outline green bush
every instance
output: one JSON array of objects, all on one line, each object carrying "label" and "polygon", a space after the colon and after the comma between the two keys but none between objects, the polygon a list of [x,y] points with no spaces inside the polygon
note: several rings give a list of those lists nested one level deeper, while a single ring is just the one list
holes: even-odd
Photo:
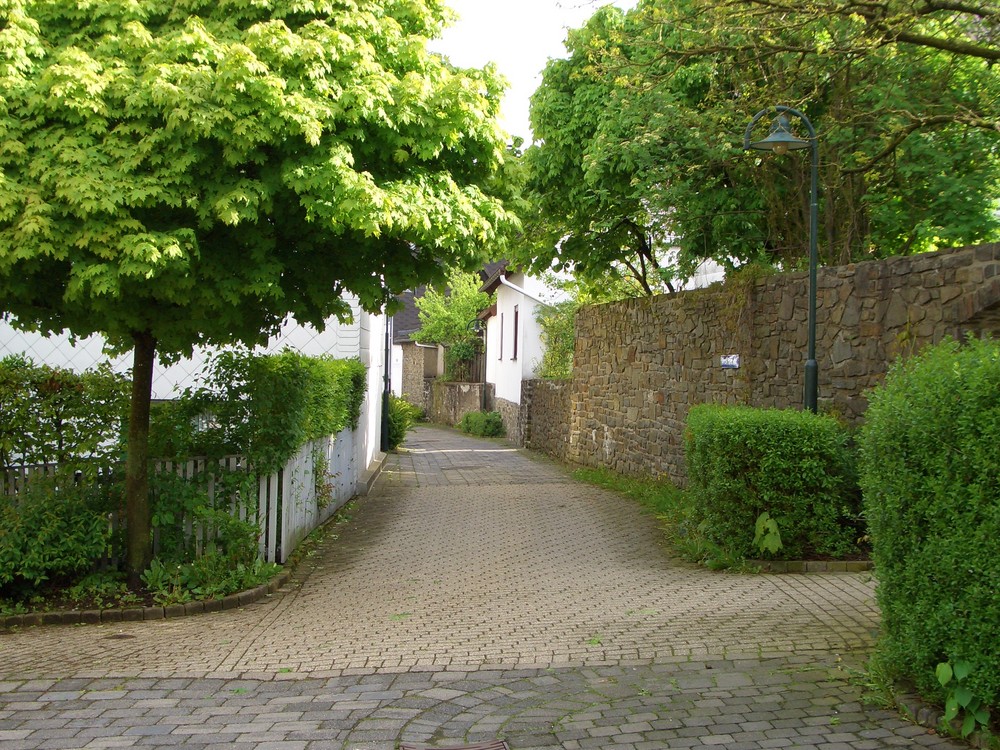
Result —
[{"label": "green bush", "polygon": [[388,431],[387,442],[390,450],[398,447],[405,439],[407,433],[422,415],[422,410],[403,399],[390,394],[388,413]]},{"label": "green bush", "polygon": [[75,468],[92,475],[101,464],[107,465],[120,457],[120,439],[128,408],[129,382],[105,365],[80,373],[36,364],[22,356],[0,357],[0,468],[17,464],[59,463],[62,469]]},{"label": "green bush", "polygon": [[703,404],[690,409],[684,443],[691,499],[701,533],[728,554],[736,558],[759,557],[762,550],[754,544],[756,523],[766,512],[780,531],[781,549],[774,555],[780,559],[796,559],[813,555],[842,556],[857,551],[860,505],[846,431],[832,418],[806,412]]},{"label": "green bush", "polygon": [[1000,553],[1000,343],[971,340],[963,345],[949,340],[891,368],[883,385],[870,393],[870,405],[860,440],[860,475],[879,585],[877,593],[882,615],[882,634],[878,652],[895,676],[912,680],[924,695],[946,697],[935,674],[937,664],[967,662],[972,668],[962,684],[988,705],[1000,706]]},{"label": "green bush", "polygon": [[[193,476],[183,477],[169,471],[156,472],[150,476],[152,524],[156,540],[156,554],[161,560],[173,564],[191,562],[203,554],[216,554],[234,564],[250,562],[257,557],[260,529],[255,523],[237,517],[235,511],[241,498],[255,497],[254,478],[242,470],[230,471],[209,462]],[[250,518],[256,518],[252,508],[245,514]]]},{"label": "green bush", "polygon": [[309,357],[290,351],[272,355],[251,355],[243,350],[222,352],[212,364],[203,387],[185,392],[176,403],[158,406],[151,418],[150,453],[162,457],[245,455],[257,471],[267,474],[280,469],[299,447],[311,440],[357,427],[366,387],[367,370],[358,359],[338,360],[327,357]]},{"label": "green bush", "polygon": [[456,342],[447,347],[445,353],[445,367],[444,380],[451,382],[468,382],[471,377],[471,368],[476,355],[481,349],[481,341],[476,338]]},{"label": "green bush", "polygon": [[494,412],[468,412],[461,419],[458,426],[463,432],[477,436],[486,437],[504,437],[505,429],[499,412]]},{"label": "green bush", "polygon": [[116,490],[112,487],[76,481],[72,474],[67,473],[54,477],[36,477],[26,484],[18,495],[0,496],[0,588],[8,585],[33,587],[48,580],[87,572],[107,552],[110,535],[109,513],[116,497]]}]

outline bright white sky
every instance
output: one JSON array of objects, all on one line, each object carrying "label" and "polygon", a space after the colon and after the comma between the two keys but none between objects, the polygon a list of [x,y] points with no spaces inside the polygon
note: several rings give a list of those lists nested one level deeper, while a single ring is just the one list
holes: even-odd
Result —
[{"label": "bright white sky", "polygon": [[493,61],[510,83],[502,105],[501,124],[511,135],[521,136],[530,144],[529,99],[541,82],[541,73],[548,59],[565,56],[564,40],[568,29],[581,27],[597,8],[610,2],[626,9],[634,6],[637,0],[446,0],[461,18],[443,33],[442,38],[431,43],[430,48],[448,56],[454,64],[463,67],[481,67]]}]

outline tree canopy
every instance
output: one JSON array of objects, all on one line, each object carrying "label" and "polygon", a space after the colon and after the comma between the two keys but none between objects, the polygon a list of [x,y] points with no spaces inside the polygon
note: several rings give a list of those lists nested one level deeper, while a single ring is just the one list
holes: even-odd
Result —
[{"label": "tree canopy", "polygon": [[479,313],[491,305],[491,295],[480,291],[482,284],[479,274],[456,271],[450,274],[446,285],[442,290],[430,285],[423,295],[415,298],[414,302],[417,308],[421,327],[412,334],[412,339],[420,343],[450,345],[478,338],[478,332],[471,327]]},{"label": "tree canopy", "polygon": [[439,344],[445,346],[446,378],[463,381],[471,376],[470,366],[475,356],[482,348],[481,330],[477,326],[479,313],[492,305],[492,295],[480,291],[482,282],[478,273],[468,273],[456,270],[449,275],[446,286],[438,288],[433,285],[427,287],[424,294],[414,298],[421,326],[412,336],[413,341],[426,344]]},{"label": "tree canopy", "polygon": [[[440,0],[290,0],[64,1],[0,0],[0,170],[0,304],[21,326],[86,335],[98,331],[119,348],[136,347],[136,367],[131,430],[149,423],[139,407],[154,352],[166,357],[200,344],[260,343],[289,315],[320,328],[331,315],[349,316],[345,293],[354,293],[366,310],[377,311],[403,290],[443,276],[446,266],[474,267],[488,246],[495,248],[513,221],[500,200],[484,188],[503,156],[503,136],[496,123],[502,84],[493,70],[459,70],[425,48],[449,16]],[[129,460],[144,460],[145,434],[131,433]],[[145,490],[129,488],[130,504]],[[130,552],[130,567],[143,563]]]},{"label": "tree canopy", "polygon": [[657,283],[688,275],[702,259],[713,258],[730,268],[752,262],[795,268],[806,255],[808,211],[808,163],[795,158],[755,158],[742,151],[741,134],[755,111],[782,103],[806,112],[817,130],[821,161],[820,260],[835,263],[987,240],[999,236],[996,212],[1000,176],[1000,76],[992,67],[988,49],[996,49],[996,7],[974,7],[896,0],[859,6],[845,0],[817,0],[807,3],[748,0],[642,0],[631,12],[605,7],[567,38],[568,59],[550,61],[531,106],[536,143],[527,153],[529,202],[539,208],[527,223],[528,248],[536,269],[559,265],[589,276],[632,277],[643,292],[657,292]]}]

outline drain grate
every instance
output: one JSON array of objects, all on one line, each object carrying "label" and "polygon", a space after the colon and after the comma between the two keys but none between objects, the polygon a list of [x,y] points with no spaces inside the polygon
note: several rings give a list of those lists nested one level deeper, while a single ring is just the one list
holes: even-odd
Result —
[{"label": "drain grate", "polygon": [[445,748],[435,748],[431,746],[405,743],[401,744],[399,750],[510,750],[506,742],[498,740],[494,741],[457,747],[452,746]]}]

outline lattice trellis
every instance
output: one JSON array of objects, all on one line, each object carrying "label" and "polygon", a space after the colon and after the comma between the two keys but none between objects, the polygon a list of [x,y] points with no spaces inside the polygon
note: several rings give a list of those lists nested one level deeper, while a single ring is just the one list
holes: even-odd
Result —
[{"label": "lattice trellis", "polygon": [[[38,364],[81,371],[90,369],[107,360],[115,372],[127,373],[132,366],[131,355],[108,358],[104,352],[104,339],[99,336],[93,336],[73,342],[68,334],[47,337],[40,334],[20,331],[11,326],[8,321],[0,319],[0,357],[11,355],[24,355]],[[354,321],[346,325],[332,319],[323,333],[310,326],[301,325],[290,319],[285,322],[280,333],[270,339],[266,347],[259,348],[257,352],[266,353],[277,352],[287,348],[312,356],[327,354],[340,358],[357,357],[369,349],[368,335],[370,319],[353,303]],[[157,364],[154,369],[153,399],[172,399],[186,388],[195,386],[217,350],[208,348],[198,348],[192,358],[186,358],[167,367]],[[379,349],[379,342],[373,342],[375,351]]]}]

